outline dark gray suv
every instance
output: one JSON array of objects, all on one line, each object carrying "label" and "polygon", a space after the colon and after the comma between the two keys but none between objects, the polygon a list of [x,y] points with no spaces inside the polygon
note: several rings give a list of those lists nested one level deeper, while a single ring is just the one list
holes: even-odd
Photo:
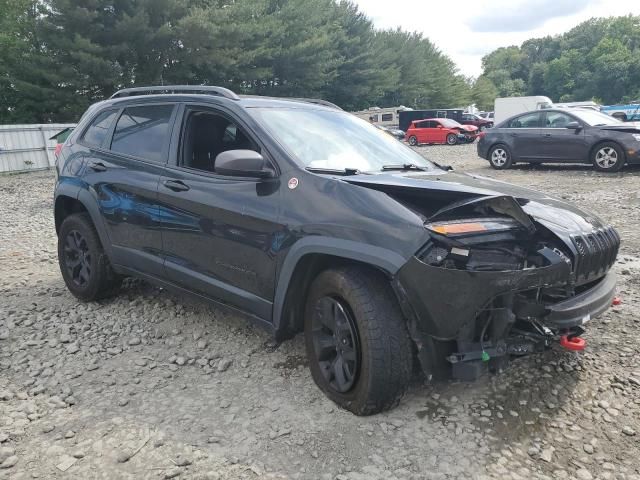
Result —
[{"label": "dark gray suv", "polygon": [[518,162],[541,163],[590,163],[598,170],[608,172],[617,172],[626,164],[640,164],[640,128],[593,110],[577,108],[573,109],[553,109],[539,110],[514,116],[482,134],[477,146],[478,155],[487,160],[494,169],[506,169]]},{"label": "dark gray suv", "polygon": [[279,341],[304,331],[311,373],[318,386],[337,404],[361,416],[396,406],[407,387],[416,359],[427,376],[475,379],[485,371],[504,367],[511,356],[536,352],[558,341],[567,348],[584,349],[583,327],[610,306],[617,280],[611,270],[621,241],[614,229],[592,215],[560,201],[529,190],[440,168],[382,131],[328,103],[315,100],[241,97],[222,87],[178,87],[129,88],[90,108],[63,146],[56,165],[55,218],[61,273],[70,291],[81,300],[94,301],[116,293],[124,276],[133,276],[236,310],[272,333]]}]

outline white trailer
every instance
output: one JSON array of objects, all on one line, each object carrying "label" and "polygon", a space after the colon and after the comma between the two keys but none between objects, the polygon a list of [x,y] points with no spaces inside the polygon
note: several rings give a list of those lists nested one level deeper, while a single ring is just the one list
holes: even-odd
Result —
[{"label": "white trailer", "polygon": [[554,106],[552,101],[547,96],[530,96],[526,97],[512,97],[496,98],[494,108],[494,123],[496,125],[512,116],[534,110],[550,108]]}]

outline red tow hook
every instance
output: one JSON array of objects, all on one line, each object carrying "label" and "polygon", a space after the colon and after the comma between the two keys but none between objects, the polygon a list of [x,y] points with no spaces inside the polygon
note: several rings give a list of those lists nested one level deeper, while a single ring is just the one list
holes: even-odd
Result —
[{"label": "red tow hook", "polygon": [[560,339],[560,345],[568,350],[575,351],[583,351],[586,346],[586,342],[583,338],[575,336],[571,337],[568,335],[563,335]]},{"label": "red tow hook", "polygon": [[621,304],[622,303],[622,299],[618,296],[615,296],[612,301],[612,306],[617,306]]}]

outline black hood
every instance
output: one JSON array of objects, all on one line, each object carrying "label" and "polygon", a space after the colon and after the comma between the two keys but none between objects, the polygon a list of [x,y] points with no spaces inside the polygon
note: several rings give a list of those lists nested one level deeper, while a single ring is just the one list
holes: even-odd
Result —
[{"label": "black hood", "polygon": [[563,237],[575,232],[589,232],[603,226],[602,221],[595,216],[565,202],[537,191],[481,176],[464,173],[456,173],[437,170],[433,172],[398,172],[344,177],[343,180],[352,184],[374,189],[393,195],[409,194],[414,197],[437,198],[446,198],[448,202],[453,203],[485,197],[513,197],[524,211],[532,218]]}]

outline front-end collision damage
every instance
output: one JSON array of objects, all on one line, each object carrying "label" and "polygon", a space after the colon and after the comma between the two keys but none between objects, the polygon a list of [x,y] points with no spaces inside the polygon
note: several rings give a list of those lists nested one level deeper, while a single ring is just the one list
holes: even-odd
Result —
[{"label": "front-end collision damage", "polygon": [[[452,367],[454,377],[465,379],[477,378],[488,363],[499,369],[511,355],[522,355],[542,350],[561,334],[572,338],[581,335],[583,324],[606,309],[613,297],[615,286],[614,274],[605,275],[611,264],[604,265],[597,277],[577,281],[576,268],[580,260],[574,249],[551,230],[528,215],[515,198],[508,196],[488,196],[461,200],[441,208],[426,219],[425,226],[430,235],[429,240],[405,265],[394,278],[394,286],[408,320],[410,333],[418,348],[418,355],[426,373],[431,374],[432,360],[430,350],[435,342],[446,342],[450,347],[447,358]],[[615,259],[616,247],[611,263]]]}]

